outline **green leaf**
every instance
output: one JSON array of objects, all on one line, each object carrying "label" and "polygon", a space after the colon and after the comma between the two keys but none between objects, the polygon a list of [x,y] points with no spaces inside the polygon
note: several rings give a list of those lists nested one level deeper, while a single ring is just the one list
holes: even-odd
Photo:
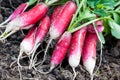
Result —
[{"label": "green leaf", "polygon": [[103,4],[101,5],[108,9],[114,9],[115,3],[115,1],[113,0],[102,0],[98,3],[101,4]]},{"label": "green leaf", "polygon": [[92,8],[95,8],[96,7],[96,3],[97,4],[101,1],[99,0],[87,0],[87,4]]},{"label": "green leaf", "polygon": [[102,43],[105,44],[105,39],[102,33],[99,33],[99,37],[100,37]]},{"label": "green leaf", "polygon": [[113,13],[113,17],[115,22],[120,25],[120,15],[116,13]]},{"label": "green leaf", "polygon": [[82,21],[82,19],[95,18],[97,16],[95,14],[91,13],[89,8],[88,8],[84,11],[83,11],[79,17],[79,19],[81,19]]},{"label": "green leaf", "polygon": [[109,34],[111,32],[108,22],[108,20],[103,20],[104,29],[105,35],[104,33],[105,36]]},{"label": "green leaf", "polygon": [[111,32],[112,36],[113,36],[118,39],[120,39],[120,25],[119,25],[115,22],[111,20],[109,20],[109,24],[111,28]]},{"label": "green leaf", "polygon": [[59,3],[65,3],[69,0],[60,0]]},{"label": "green leaf", "polygon": [[38,1],[39,0],[29,0],[28,4],[29,2],[29,5],[33,5],[34,3]]},{"label": "green leaf", "polygon": [[106,16],[110,15],[109,14],[105,9],[95,9],[94,12],[96,14],[103,17]]}]

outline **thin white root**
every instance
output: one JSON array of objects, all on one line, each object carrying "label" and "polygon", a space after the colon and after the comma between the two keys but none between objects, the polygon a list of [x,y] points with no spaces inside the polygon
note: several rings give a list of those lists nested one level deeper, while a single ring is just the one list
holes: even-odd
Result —
[{"label": "thin white root", "polygon": [[20,60],[23,53],[23,50],[21,48],[17,61],[17,63],[19,67],[22,67],[20,63]]},{"label": "thin white root", "polygon": [[22,29],[21,31],[22,35],[25,36],[24,32],[23,31]]},{"label": "thin white root", "polygon": [[30,62],[29,69],[30,69],[34,66],[35,66],[34,58],[35,54],[35,53],[37,49],[40,45],[40,43],[36,45],[35,46],[31,52],[29,53],[32,53],[30,60]]},{"label": "thin white root", "polygon": [[94,74],[92,74],[90,78],[90,80],[93,80],[94,78]]},{"label": "thin white root", "polygon": [[101,48],[100,55],[100,59],[99,64],[95,72],[94,71],[94,75],[97,73],[100,68],[102,61],[102,46],[103,46],[101,41]]},{"label": "thin white root", "polygon": [[1,25],[0,24],[0,28],[5,28],[7,26],[3,25],[5,26]]},{"label": "thin white root", "polygon": [[10,18],[8,18],[8,19],[1,23],[0,26],[1,27],[6,27],[4,26],[3,25],[9,22],[10,20]]},{"label": "thin white root", "polygon": [[[42,50],[37,53],[36,54],[34,60],[35,61],[36,60],[37,62],[37,58],[38,54],[44,51],[44,49]],[[41,64],[40,60],[38,63],[34,62],[36,63],[35,66],[39,65],[40,64]]]},{"label": "thin white root", "polygon": [[75,79],[77,75],[74,67],[72,67],[74,74],[74,75],[72,80],[76,80]]},{"label": "thin white root", "polygon": [[22,80],[22,75],[19,65],[18,68],[19,74],[20,76],[20,80]]},{"label": "thin white root", "polygon": [[45,72],[38,70],[36,70],[42,74],[47,74],[51,72],[55,67],[55,65],[51,65],[50,69],[46,72]]},{"label": "thin white root", "polygon": [[52,39],[50,39],[45,50],[43,59],[41,63],[41,65],[45,62],[48,49],[52,41]]},{"label": "thin white root", "polygon": [[[18,61],[16,60],[14,61],[10,64],[10,68],[11,67]],[[24,56],[19,59],[27,58],[26,57],[28,56]]]},{"label": "thin white root", "polygon": [[102,61],[102,46],[103,48],[102,40],[101,39],[95,26],[95,23],[93,23],[93,27],[94,27],[96,33],[101,45],[100,57],[100,61],[98,66],[96,70],[93,75],[95,75],[99,69],[101,65]]}]

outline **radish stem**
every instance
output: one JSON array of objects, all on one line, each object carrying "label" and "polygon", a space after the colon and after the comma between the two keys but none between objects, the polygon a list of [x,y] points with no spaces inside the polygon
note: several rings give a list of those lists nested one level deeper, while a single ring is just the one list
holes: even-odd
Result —
[{"label": "radish stem", "polygon": [[78,27],[68,31],[68,32],[72,33],[80,29],[81,28],[86,26],[92,23],[102,19],[108,18],[109,17],[105,17],[103,18],[99,18],[95,19],[83,24],[80,26],[78,26]]},{"label": "radish stem", "polygon": [[[72,21],[71,19],[70,26],[71,26],[75,20],[75,19],[77,16],[83,4],[86,0],[82,0],[76,12],[73,16]],[[69,28],[68,27],[68,29],[69,29]]]}]

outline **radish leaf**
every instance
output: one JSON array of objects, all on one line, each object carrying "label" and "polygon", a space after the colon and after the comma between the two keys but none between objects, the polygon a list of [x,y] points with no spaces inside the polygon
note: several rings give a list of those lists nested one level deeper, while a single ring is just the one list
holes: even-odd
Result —
[{"label": "radish leaf", "polygon": [[109,24],[111,28],[111,33],[115,38],[120,39],[120,24],[119,26],[116,22],[109,20]]},{"label": "radish leaf", "polygon": [[102,43],[105,44],[105,40],[103,34],[101,33],[99,33],[99,37],[100,37]]}]

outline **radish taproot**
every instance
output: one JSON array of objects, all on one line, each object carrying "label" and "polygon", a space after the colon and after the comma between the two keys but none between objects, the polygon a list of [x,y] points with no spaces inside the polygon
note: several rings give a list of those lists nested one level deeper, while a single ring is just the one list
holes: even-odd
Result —
[{"label": "radish taproot", "polygon": [[31,54],[29,54],[33,48],[35,44],[35,36],[37,28],[38,27],[34,27],[30,29],[28,33],[22,41],[20,45],[20,52],[17,60],[18,60],[17,62],[18,66],[22,67],[21,66],[19,62],[20,59],[23,53],[27,54],[29,56]]},{"label": "radish taproot", "polygon": [[77,7],[75,3],[71,1],[66,2],[65,4],[60,11],[56,18],[57,19],[53,19],[55,20],[51,23],[50,31],[49,29],[50,38],[45,51],[44,56],[42,63],[44,62],[46,57],[45,57],[49,46],[53,39],[56,39],[61,36],[68,26],[73,16],[73,15],[76,11]]},{"label": "radish taproot", "polygon": [[43,3],[40,3],[38,4],[34,7],[28,11],[23,13],[22,13],[10,22],[6,25],[6,28],[4,32],[0,37],[1,40],[3,40],[12,34],[16,32],[21,29],[28,29],[31,27],[29,25],[35,24],[35,23],[43,17],[44,17],[48,10],[48,6],[47,5]]},{"label": "radish taproot", "polygon": [[36,2],[38,0],[30,0],[27,2],[23,3],[18,6],[15,10],[8,18],[9,19],[7,19],[3,22],[0,24],[0,27],[4,27],[6,26],[2,26],[5,24],[17,17],[18,15],[24,12],[27,8],[28,7]]},{"label": "radish taproot", "polygon": [[[32,56],[30,62],[30,67],[29,65],[30,68],[35,65],[33,63],[33,58],[34,54],[41,43],[47,34],[50,27],[50,20],[49,16],[46,15],[41,21],[38,27],[35,38],[35,43],[34,47],[31,52],[32,54]],[[33,64],[33,65],[32,66],[32,64]]]},{"label": "radish taproot", "polygon": [[89,72],[92,77],[93,75],[93,71],[95,66],[96,60],[96,48],[98,40],[98,38],[96,34],[97,33],[93,33],[87,32],[87,34],[85,40],[83,49],[82,60],[83,64],[88,72]]},{"label": "radish taproot", "polygon": [[87,27],[83,27],[85,28],[82,28],[74,33],[72,38],[69,52],[69,63],[73,70],[74,74],[73,80],[75,79],[76,75],[75,68],[79,65],[81,57],[83,46],[86,34],[87,30]]},{"label": "radish taproot", "polygon": [[51,59],[51,63],[50,61],[51,65],[50,68],[48,72],[44,72],[38,71],[41,73],[46,74],[50,72],[58,65],[62,62],[65,57],[66,54],[70,45],[71,40],[72,36],[71,33],[67,32],[64,32],[64,33],[59,40],[56,45],[54,51],[53,49],[53,53]]}]

